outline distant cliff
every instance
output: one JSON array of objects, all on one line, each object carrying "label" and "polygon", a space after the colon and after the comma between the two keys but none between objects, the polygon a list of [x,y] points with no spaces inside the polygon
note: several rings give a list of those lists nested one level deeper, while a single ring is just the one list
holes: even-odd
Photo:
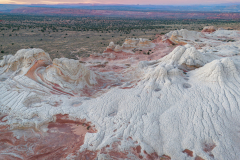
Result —
[{"label": "distant cliff", "polygon": [[21,8],[14,9],[9,13],[26,14],[34,14],[55,15],[67,15],[88,16],[100,16],[117,17],[121,17],[142,18],[153,18],[174,19],[223,19],[240,19],[240,13],[227,13],[207,12],[165,12],[154,12],[134,11],[126,11],[106,10],[98,10],[80,9],[60,8],[55,8],[35,7],[23,7]]}]

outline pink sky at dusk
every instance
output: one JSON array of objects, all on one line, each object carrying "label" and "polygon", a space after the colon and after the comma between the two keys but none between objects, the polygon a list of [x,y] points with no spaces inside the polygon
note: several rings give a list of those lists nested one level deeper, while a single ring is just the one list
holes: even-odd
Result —
[{"label": "pink sky at dusk", "polygon": [[190,4],[212,4],[229,3],[236,2],[236,0],[36,0],[0,0],[0,4],[52,4],[71,3],[92,3],[111,4],[150,4],[155,5],[153,4],[162,5],[178,5],[183,4],[181,5]]}]

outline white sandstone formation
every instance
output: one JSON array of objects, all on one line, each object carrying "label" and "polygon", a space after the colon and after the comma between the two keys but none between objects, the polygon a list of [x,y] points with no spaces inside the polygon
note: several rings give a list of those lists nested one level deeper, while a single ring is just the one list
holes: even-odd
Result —
[{"label": "white sandstone formation", "polygon": [[125,39],[124,43],[122,45],[124,49],[136,48],[138,43],[139,43],[139,39],[132,38],[129,38]]},{"label": "white sandstone formation", "polygon": [[115,52],[121,52],[122,51],[122,47],[120,45],[116,45],[116,47],[114,49]]},{"label": "white sandstone formation", "polygon": [[177,47],[170,53],[158,61],[160,61],[164,63],[168,63],[176,66],[182,68],[182,67],[188,70],[189,70],[201,67],[205,65],[206,63],[210,62],[215,59],[218,59],[219,57],[215,55],[211,54],[206,54],[208,53],[203,54],[196,49],[195,47],[188,44],[184,46],[179,46]]},{"label": "white sandstone formation", "polygon": [[235,56],[239,54],[240,54],[240,41],[237,41],[235,42],[221,43],[220,45],[216,46],[207,46],[202,48],[204,49],[200,50],[200,51],[204,53],[208,53],[208,54],[221,56],[226,57],[231,56]]},{"label": "white sandstone formation", "polygon": [[125,49],[131,49],[135,48],[139,49],[152,48],[155,46],[150,40],[141,38],[137,39],[139,38],[136,39],[134,38],[127,38],[123,44],[122,47]]},{"label": "white sandstone formation", "polygon": [[175,44],[187,44],[187,43],[192,41],[193,42],[202,38],[204,38],[205,35],[203,33],[195,31],[189,31],[185,29],[180,29],[182,30],[178,30],[172,31],[166,34],[166,35],[170,40],[171,41]]},{"label": "white sandstone formation", "polygon": [[51,58],[50,58],[48,53],[46,53],[41,49],[20,49],[13,57],[12,55],[4,56],[4,58],[1,62],[1,66],[4,68],[0,69],[4,72],[21,70],[23,73],[23,74],[27,72],[35,63],[35,62],[40,60],[45,62],[46,64],[50,64],[51,62]]},{"label": "white sandstone formation", "polygon": [[218,29],[214,26],[205,26],[202,31],[203,32],[211,33],[216,31]]},{"label": "white sandstone formation", "polygon": [[115,50],[113,49],[117,46],[113,43],[115,42],[111,42],[110,42],[108,47],[107,45],[107,50],[110,49],[111,50]]},{"label": "white sandstone formation", "polygon": [[24,79],[29,78],[35,81],[34,83],[38,83],[43,84],[46,88],[52,88],[45,91],[49,92],[52,90],[56,91],[56,88],[60,89],[65,92],[71,93],[72,92],[80,92],[80,90],[86,87],[90,87],[97,84],[96,78],[97,78],[96,74],[91,71],[84,66],[77,60],[62,58],[59,59],[57,58],[52,61],[49,54],[40,49],[32,49],[23,49],[18,51],[14,56],[10,55],[9,56],[5,56],[1,62],[1,73],[0,78],[6,79],[6,75],[11,75],[24,77]]},{"label": "white sandstone formation", "polygon": [[107,45],[106,51],[113,51],[117,52],[126,51],[134,49],[145,50],[152,48],[156,47],[155,46],[155,44],[150,41],[151,40],[140,38],[127,38],[126,40],[125,38],[125,42],[121,45],[123,46],[117,45],[115,45],[114,42],[110,42],[109,45],[108,47]]},{"label": "white sandstone formation", "polygon": [[70,91],[75,89],[78,88],[82,89],[86,86],[91,86],[97,84],[96,77],[95,73],[89,70],[84,66],[77,60],[70,59],[64,58],[55,58],[52,65],[47,67],[46,69],[43,73],[43,78],[47,81],[58,85],[62,88],[68,88]]},{"label": "white sandstone formation", "polygon": [[[238,129],[240,113],[240,64],[238,31],[229,32],[224,30],[218,31],[208,34],[193,31],[181,30],[170,32],[165,36],[174,37],[176,42],[181,41],[189,44],[179,46],[162,58],[149,61],[140,61],[137,65],[133,65],[126,69],[119,69],[115,72],[110,70],[102,72],[93,71],[77,61],[64,58],[51,60],[48,54],[39,49],[20,50],[13,56],[6,56],[0,61],[1,71],[0,76],[11,71],[11,75],[4,75],[8,77],[0,82],[0,113],[8,115],[0,121],[0,125],[9,126],[12,131],[19,129],[34,128],[38,131],[37,136],[49,134],[47,124],[56,122],[56,115],[68,115],[71,120],[85,119],[93,124],[98,132],[94,133],[86,133],[83,145],[75,151],[81,155],[85,150],[98,152],[95,157],[106,159],[114,159],[111,154],[102,153],[106,148],[115,149],[122,153],[118,159],[148,159],[147,154],[157,154],[159,159],[164,155],[169,156],[173,160],[193,160],[199,157],[205,160],[225,160],[240,159],[240,134]],[[133,39],[128,39],[123,45],[123,49],[138,47],[152,47],[151,42]],[[130,151],[137,147],[140,157],[125,151]],[[224,38],[231,38],[236,42],[230,42],[218,40],[220,36]],[[114,49],[122,47],[110,43],[109,48]],[[209,44],[200,48],[195,47],[200,43]],[[15,137],[23,137],[19,132],[14,132]],[[103,83],[98,89],[90,87]],[[114,143],[120,144],[116,148],[110,148]],[[117,83],[108,81],[106,79],[116,79]],[[120,63],[123,61],[112,60],[112,63]],[[0,151],[0,159],[6,152]],[[73,154],[66,156],[74,159]],[[192,154],[185,154],[187,149]],[[38,60],[45,63],[36,63]],[[13,72],[20,69],[19,73]],[[157,42],[164,46],[163,42]],[[102,79],[98,81],[100,74]],[[89,94],[81,94],[86,92]]]}]

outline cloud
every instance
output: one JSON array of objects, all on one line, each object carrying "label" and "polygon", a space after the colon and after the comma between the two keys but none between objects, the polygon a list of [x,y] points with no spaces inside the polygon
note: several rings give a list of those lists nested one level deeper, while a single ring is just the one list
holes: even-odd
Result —
[{"label": "cloud", "polygon": [[122,1],[116,0],[94,0],[81,0],[83,1],[75,0],[41,0],[37,1],[33,0],[1,0],[2,2],[0,3],[8,3],[27,4],[50,4],[69,3],[93,3],[112,4],[155,4],[162,5],[173,4],[177,5],[186,4],[212,4],[223,3],[227,3],[234,2],[234,0],[194,0],[196,1],[188,0],[167,0],[169,1],[163,0],[147,0],[149,1],[143,0],[130,0],[132,1],[126,0],[120,0]]}]

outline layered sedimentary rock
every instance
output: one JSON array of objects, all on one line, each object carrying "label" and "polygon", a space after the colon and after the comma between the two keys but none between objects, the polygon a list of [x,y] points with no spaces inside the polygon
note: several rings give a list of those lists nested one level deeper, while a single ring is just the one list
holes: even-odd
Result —
[{"label": "layered sedimentary rock", "polygon": [[140,38],[139,39],[133,38],[127,38],[122,45],[123,46],[117,45],[115,45],[114,42],[110,42],[105,51],[106,52],[112,51],[119,52],[126,50],[138,49],[139,50],[145,50],[150,49],[155,47],[155,44],[150,41],[151,40]]},{"label": "layered sedimentary rock", "polygon": [[216,27],[212,26],[205,26],[202,31],[202,32],[211,33],[216,31],[218,29]]},{"label": "layered sedimentary rock", "polygon": [[54,84],[56,84],[62,88],[67,88],[70,90],[76,90],[77,88],[82,89],[87,86],[92,86],[96,84],[97,84],[96,78],[97,78],[96,74],[88,69],[77,60],[69,59],[65,58],[61,58],[59,59],[57,58],[53,60],[53,64],[50,66],[48,66],[42,75],[44,79],[45,80]]},{"label": "layered sedimentary rock", "polygon": [[[239,133],[238,128],[240,112],[239,106],[240,62],[240,35],[239,31],[218,30],[212,33],[205,33],[183,30],[171,32],[154,41],[143,41],[139,39],[130,39],[120,47],[111,42],[107,52],[94,54],[87,58],[82,58],[81,61],[62,58],[52,60],[46,52],[40,49],[34,49],[20,50],[14,55],[5,56],[0,62],[0,145],[0,159],[98,159],[143,159],[147,160],[160,159],[172,160],[187,159],[203,159],[207,160],[218,159],[236,159],[240,157]],[[185,42],[174,45],[164,42],[165,38],[171,38],[173,34],[178,42]],[[138,48],[146,48],[149,53],[145,53]]]},{"label": "layered sedimentary rock", "polygon": [[154,44],[149,40],[141,38],[137,39],[131,38],[133,39],[129,38],[127,39],[126,39],[122,46],[124,46],[122,47],[126,49],[137,48],[142,49],[146,48],[150,48],[154,47]]},{"label": "layered sedimentary rock", "polygon": [[169,40],[174,44],[184,45],[188,43],[189,42],[199,40],[200,38],[204,38],[204,34],[203,34],[199,32],[193,31],[189,31],[185,29],[180,30],[172,31],[166,34],[166,38],[164,39]]},{"label": "layered sedimentary rock", "polygon": [[10,55],[4,56],[3,60],[1,62],[1,70],[3,72],[8,72],[20,70],[24,73],[29,69],[38,61],[42,61],[47,64],[51,64],[51,60],[48,53],[45,53],[43,50],[39,49],[20,49],[14,56]]}]

